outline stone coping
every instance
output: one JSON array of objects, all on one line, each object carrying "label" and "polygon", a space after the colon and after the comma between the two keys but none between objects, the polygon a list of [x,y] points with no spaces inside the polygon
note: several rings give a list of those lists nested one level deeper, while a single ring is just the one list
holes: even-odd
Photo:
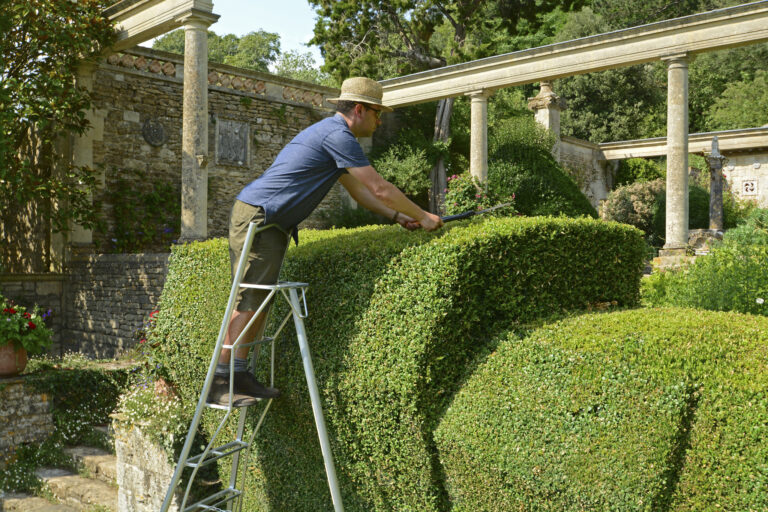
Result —
[{"label": "stone coping", "polygon": [[[330,98],[338,96],[338,89],[278,76],[267,73],[244,69],[224,64],[209,62],[208,75],[208,87],[212,89],[268,99],[273,101],[294,103],[330,111],[336,110],[334,106],[326,101]],[[184,57],[178,54],[141,47],[134,48],[111,54],[103,61],[106,65],[134,73],[146,74],[150,76],[182,82],[183,74]]]},{"label": "stone coping", "polygon": [[29,282],[33,282],[48,281],[46,282],[62,281],[66,279],[66,275],[59,273],[24,273],[20,274],[2,273],[0,276],[0,282],[20,281]]}]

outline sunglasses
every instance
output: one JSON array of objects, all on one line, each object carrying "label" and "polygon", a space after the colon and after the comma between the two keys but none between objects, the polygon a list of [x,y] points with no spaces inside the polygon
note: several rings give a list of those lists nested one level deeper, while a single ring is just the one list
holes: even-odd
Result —
[{"label": "sunglasses", "polygon": [[380,119],[382,114],[382,110],[374,108],[368,105],[361,103],[362,106],[368,110],[374,111],[375,113],[375,118]]}]

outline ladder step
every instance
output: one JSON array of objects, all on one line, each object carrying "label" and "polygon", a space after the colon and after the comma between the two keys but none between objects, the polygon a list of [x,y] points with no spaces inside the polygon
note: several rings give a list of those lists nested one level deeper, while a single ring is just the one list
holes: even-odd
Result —
[{"label": "ladder step", "polygon": [[[271,337],[265,337],[265,338],[251,342],[243,344],[242,343],[237,345],[237,348],[244,348],[249,347],[254,345],[267,344],[275,340]],[[223,344],[221,348],[229,349],[233,349],[234,345]]]},{"label": "ladder step", "polygon": [[196,456],[188,458],[185,464],[189,467],[202,467],[212,463],[219,459],[236,453],[248,447],[249,444],[243,441],[236,440],[212,449],[206,454],[206,458],[201,462],[202,453]]},{"label": "ladder step", "polygon": [[217,507],[233,500],[241,495],[242,491],[232,488],[227,488],[212,495],[183,509],[183,512],[192,512],[200,510],[209,510],[219,512],[227,512],[227,511]]}]

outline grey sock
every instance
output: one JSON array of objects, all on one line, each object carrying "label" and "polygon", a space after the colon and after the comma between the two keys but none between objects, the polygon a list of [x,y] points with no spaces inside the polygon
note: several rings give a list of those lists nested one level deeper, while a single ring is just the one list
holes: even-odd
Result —
[{"label": "grey sock", "polygon": [[230,364],[228,363],[222,363],[218,362],[215,371],[215,375],[226,376],[228,377],[230,372]]},{"label": "grey sock", "polygon": [[236,358],[234,360],[234,371],[237,372],[243,372],[248,370],[248,368],[247,359],[243,358],[244,359]]}]

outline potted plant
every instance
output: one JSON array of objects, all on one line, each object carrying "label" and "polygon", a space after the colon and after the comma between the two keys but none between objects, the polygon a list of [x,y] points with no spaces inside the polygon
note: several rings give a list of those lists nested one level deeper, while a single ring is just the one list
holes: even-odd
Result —
[{"label": "potted plant", "polygon": [[2,303],[2,312],[0,312],[0,377],[17,375],[23,371],[27,362],[27,354],[37,354],[41,352],[52,344],[52,331],[45,326],[45,319],[50,315],[51,311],[41,314],[39,309],[36,305],[30,312],[24,307],[7,300],[0,295],[0,303]]}]

